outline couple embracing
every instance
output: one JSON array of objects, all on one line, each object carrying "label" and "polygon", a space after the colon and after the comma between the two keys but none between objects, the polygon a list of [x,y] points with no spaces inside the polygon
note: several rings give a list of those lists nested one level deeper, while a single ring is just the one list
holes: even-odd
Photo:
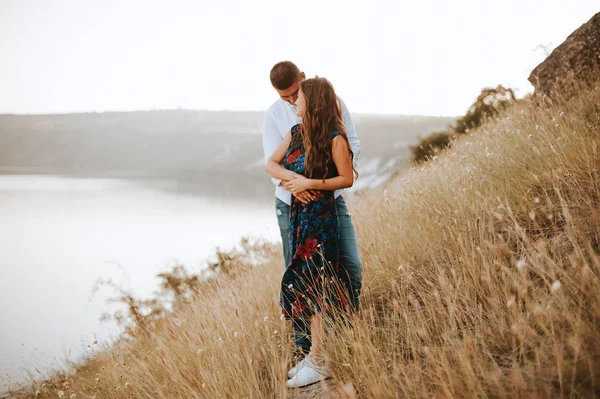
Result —
[{"label": "couple embracing", "polygon": [[319,77],[307,79],[295,64],[286,61],[275,64],[270,73],[271,84],[281,97],[265,112],[263,130],[263,145],[267,171],[276,187],[276,211],[282,239],[285,268],[282,280],[280,300],[284,315],[292,321],[296,348],[302,360],[288,372],[287,386],[291,388],[309,385],[330,376],[323,346],[324,327],[338,315],[354,311],[358,308],[361,285],[361,262],[354,227],[342,195],[343,189],[351,187],[357,174],[355,167],[360,150],[360,143],[349,113],[343,101],[336,96],[333,86],[327,79]]}]

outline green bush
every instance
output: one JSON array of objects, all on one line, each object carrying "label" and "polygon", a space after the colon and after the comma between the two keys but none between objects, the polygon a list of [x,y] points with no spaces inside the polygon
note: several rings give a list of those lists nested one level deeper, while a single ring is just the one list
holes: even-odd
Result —
[{"label": "green bush", "polygon": [[487,120],[495,117],[507,107],[517,101],[512,89],[503,87],[501,84],[494,88],[484,88],[476,100],[471,106],[465,115],[457,120],[456,124],[452,129],[455,133],[462,134],[466,133],[470,130],[479,127]]},{"label": "green bush", "polygon": [[456,134],[462,134],[466,133],[470,130],[480,126],[488,120],[496,117],[505,109],[518,101],[515,97],[514,90],[499,85],[495,88],[484,88],[476,100],[470,107],[465,116],[459,118],[454,126],[448,126],[448,132],[436,132],[422,139],[418,145],[409,148],[413,154],[412,162],[423,162],[428,160],[444,149],[450,146],[452,137]]},{"label": "green bush", "polygon": [[453,135],[451,132],[436,132],[426,137],[421,139],[419,143],[415,146],[409,147],[413,155],[412,161],[416,162],[421,162],[426,161],[436,155],[437,153],[450,146]]}]

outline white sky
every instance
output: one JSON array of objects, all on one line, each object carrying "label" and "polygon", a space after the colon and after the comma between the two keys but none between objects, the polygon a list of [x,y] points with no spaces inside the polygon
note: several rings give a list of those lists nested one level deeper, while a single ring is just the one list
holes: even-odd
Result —
[{"label": "white sky", "polygon": [[598,0],[513,0],[491,1],[475,0],[349,1],[229,1],[77,0],[0,0],[0,113],[37,113],[184,108],[195,109],[263,110],[277,98],[267,77],[273,63],[287,59],[294,61],[309,77],[316,74],[329,78],[352,112],[440,115],[462,115],[483,87],[502,84],[517,88],[519,97],[533,90],[527,79],[530,72],[545,56],[545,50],[535,48],[542,44],[550,50],[561,43],[574,30],[600,10]]}]

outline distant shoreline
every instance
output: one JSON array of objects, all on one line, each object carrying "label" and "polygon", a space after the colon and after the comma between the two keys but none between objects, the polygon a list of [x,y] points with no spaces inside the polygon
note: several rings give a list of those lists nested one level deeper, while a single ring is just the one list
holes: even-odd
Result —
[{"label": "distant shoreline", "polygon": [[[187,195],[222,201],[224,197],[230,197],[233,195],[226,191],[220,192],[216,190],[207,190],[202,186],[193,181],[169,176],[159,176],[141,173],[119,171],[99,173],[90,173],[72,172],[61,170],[49,170],[46,168],[5,168],[0,168],[0,176],[26,176],[30,175],[79,179],[119,179],[141,184],[141,185],[157,189],[170,194]],[[271,200],[271,189],[267,192],[248,192],[244,199],[252,203],[264,203]]]}]

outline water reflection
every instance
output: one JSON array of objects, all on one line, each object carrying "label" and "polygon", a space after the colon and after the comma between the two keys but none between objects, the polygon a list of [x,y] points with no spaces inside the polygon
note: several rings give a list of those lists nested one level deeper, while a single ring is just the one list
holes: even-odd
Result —
[{"label": "water reflection", "polygon": [[274,213],[268,203],[256,205],[225,198],[218,201],[195,195],[186,195],[162,189],[173,182],[161,181],[143,183],[116,179],[86,179],[31,175],[23,176],[0,176],[0,299],[2,322],[0,326],[0,375],[10,374],[13,379],[23,378],[22,367],[44,370],[61,364],[60,357],[76,358],[97,337],[104,341],[119,333],[114,325],[99,323],[102,312],[107,310],[106,292],[91,299],[91,290],[97,278],[110,278],[132,289],[136,296],[147,296],[157,289],[155,275],[166,270],[174,261],[179,261],[195,272],[214,251],[215,247],[230,248],[245,234],[277,240],[278,234]]}]

